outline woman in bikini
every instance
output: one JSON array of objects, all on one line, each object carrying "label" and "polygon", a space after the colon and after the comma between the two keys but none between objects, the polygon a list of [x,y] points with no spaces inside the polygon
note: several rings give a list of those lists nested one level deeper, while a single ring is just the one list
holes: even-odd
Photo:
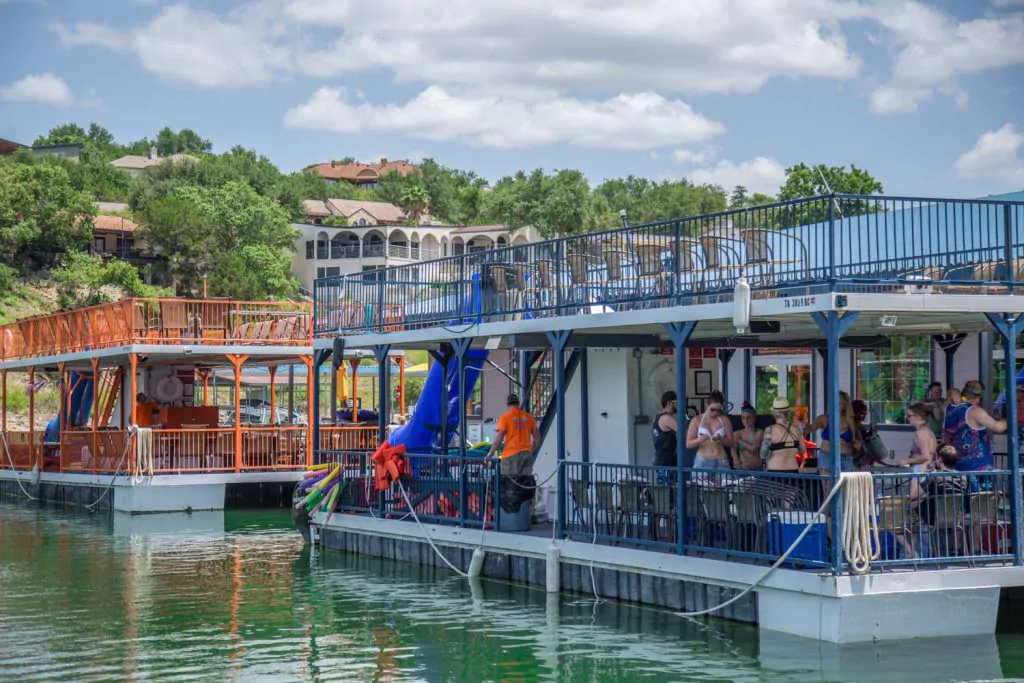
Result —
[{"label": "woman in bikini", "polygon": [[750,403],[745,401],[741,409],[741,421],[744,428],[734,433],[735,441],[735,456],[733,462],[734,468],[738,470],[763,470],[763,465],[761,455],[761,448],[764,437],[764,431],[756,428],[757,415],[755,408]]},{"label": "woman in bikini", "polygon": [[[849,395],[844,391],[840,391],[840,414],[839,419],[840,433],[838,439],[840,449],[841,461],[840,471],[852,472],[856,470],[854,456],[861,446],[861,442],[853,416],[852,404]],[[818,461],[818,471],[821,475],[830,473],[832,468],[831,451],[835,440],[830,433],[828,412],[816,417],[804,431],[804,435],[809,435],[816,431],[821,431]]]},{"label": "woman in bikini", "polygon": [[734,445],[733,433],[731,422],[723,413],[724,397],[720,391],[714,391],[708,396],[707,410],[691,420],[687,433],[686,447],[697,450],[693,468],[698,469],[730,469],[729,457],[726,450]]},{"label": "woman in bikini", "polygon": [[765,430],[761,451],[763,457],[766,461],[766,470],[780,473],[791,474],[799,474],[799,464],[797,460],[797,455],[806,454],[806,445],[799,427],[793,423],[793,413],[787,398],[779,397],[773,401],[772,410],[776,423]]}]

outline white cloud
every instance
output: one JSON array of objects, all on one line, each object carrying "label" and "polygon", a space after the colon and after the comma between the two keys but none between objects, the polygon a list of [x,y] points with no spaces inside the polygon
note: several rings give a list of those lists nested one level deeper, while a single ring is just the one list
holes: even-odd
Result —
[{"label": "white cloud", "polygon": [[53,22],[50,27],[57,35],[62,45],[66,47],[81,45],[94,46],[117,51],[126,49],[130,46],[131,40],[129,36],[108,26],[91,22],[78,22],[70,28],[59,22]]},{"label": "white cloud", "polygon": [[1024,159],[1017,153],[1024,143],[1024,133],[1018,132],[1012,123],[1008,123],[997,130],[985,132],[978,139],[973,148],[961,155],[954,164],[954,169],[960,176],[970,178],[989,178],[1001,181],[1009,185],[1024,186]]},{"label": "white cloud", "polygon": [[0,100],[41,103],[63,107],[68,107],[74,103],[74,98],[69,87],[61,78],[52,73],[28,75],[6,87],[0,88]]},{"label": "white cloud", "polygon": [[507,98],[485,94],[460,94],[432,85],[406,103],[378,106],[367,103],[353,103],[342,89],[320,88],[307,102],[288,111],[284,118],[287,127],[348,133],[371,132],[397,133],[432,140],[464,139],[480,146],[506,149],[565,143],[588,148],[617,149],[649,149],[706,140],[724,130],[723,126],[696,113],[686,104],[678,100],[669,100],[655,93],[624,94],[605,100],[591,100],[557,97],[536,100]]},{"label": "white cloud", "polygon": [[960,76],[1024,63],[1024,13],[990,16],[961,22],[939,10],[912,0],[907,2],[877,5],[876,19],[893,33],[900,49],[895,58],[889,82],[874,89],[870,98],[871,109],[877,114],[894,114],[912,112],[937,92],[954,98],[958,106],[965,106],[968,94],[954,82]]},{"label": "white cloud", "polygon": [[293,55],[289,43],[300,44],[274,5],[268,2],[248,3],[223,16],[204,9],[194,9],[183,3],[164,8],[151,21],[123,32],[102,24],[77,23],[71,28],[55,22],[51,27],[64,45],[89,45],[115,50],[131,49],[145,69],[169,81],[205,87],[236,87],[263,83],[292,70]]},{"label": "white cloud", "polygon": [[674,163],[681,165],[697,165],[705,163],[713,159],[716,153],[712,148],[705,148],[700,150],[677,149],[673,150],[671,156]]},{"label": "white cloud", "polygon": [[[583,90],[600,93],[657,90],[675,94],[688,91],[752,92],[774,77],[848,79],[857,75],[862,61],[849,50],[839,24],[866,12],[851,0],[699,0],[684,2],[641,0],[627,4],[586,0],[525,0],[497,3],[474,0],[392,0],[388,2],[261,0],[221,14],[180,4],[164,8],[148,23],[123,31],[145,67],[163,78],[206,86],[233,86],[264,81],[294,72],[324,77],[386,69],[399,81],[473,88]],[[81,35],[77,25],[70,33],[79,43],[117,47],[113,31],[88,27],[93,36]]]},{"label": "white cloud", "polygon": [[688,174],[690,180],[698,184],[707,184],[718,185],[728,190],[738,185],[746,187],[750,193],[776,194],[785,179],[785,168],[775,159],[758,156],[747,161],[736,163],[726,160],[719,161],[715,166],[696,170]]}]

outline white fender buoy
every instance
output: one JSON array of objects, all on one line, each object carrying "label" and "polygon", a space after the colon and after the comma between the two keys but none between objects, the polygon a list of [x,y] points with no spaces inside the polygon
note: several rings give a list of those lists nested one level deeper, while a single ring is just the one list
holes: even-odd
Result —
[{"label": "white fender buoy", "polygon": [[556,593],[560,592],[560,551],[553,541],[546,550],[546,589],[548,593]]},{"label": "white fender buoy", "polygon": [[733,323],[738,334],[742,334],[746,333],[750,325],[750,314],[751,296],[750,287],[745,277],[741,276],[734,287],[734,306]]},{"label": "white fender buoy", "polygon": [[468,571],[468,576],[472,579],[480,577],[486,553],[486,552],[482,547],[478,547],[472,554],[471,560]]},{"label": "white fender buoy", "polygon": [[41,472],[37,462],[33,467],[31,473],[31,480],[33,485],[38,486],[40,481]]}]

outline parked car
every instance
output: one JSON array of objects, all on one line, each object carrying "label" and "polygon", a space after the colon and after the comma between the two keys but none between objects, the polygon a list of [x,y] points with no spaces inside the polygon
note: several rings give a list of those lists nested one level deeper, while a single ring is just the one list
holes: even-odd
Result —
[{"label": "parked car", "polygon": [[[240,415],[240,423],[245,424],[272,424],[272,410],[268,407],[253,407],[242,405]],[[276,408],[276,424],[306,425],[305,417],[294,411],[290,416],[287,410],[282,408]],[[235,412],[233,408],[221,408],[220,415],[220,425],[233,425],[235,420]]]}]

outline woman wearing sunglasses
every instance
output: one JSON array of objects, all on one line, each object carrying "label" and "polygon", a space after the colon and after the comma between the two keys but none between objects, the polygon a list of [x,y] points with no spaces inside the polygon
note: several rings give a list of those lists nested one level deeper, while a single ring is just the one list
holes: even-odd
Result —
[{"label": "woman wearing sunglasses", "polygon": [[724,395],[719,391],[713,391],[708,397],[706,411],[692,419],[688,427],[686,444],[688,448],[697,449],[693,467],[697,469],[730,469],[728,449],[735,445],[731,422],[724,413]]}]

